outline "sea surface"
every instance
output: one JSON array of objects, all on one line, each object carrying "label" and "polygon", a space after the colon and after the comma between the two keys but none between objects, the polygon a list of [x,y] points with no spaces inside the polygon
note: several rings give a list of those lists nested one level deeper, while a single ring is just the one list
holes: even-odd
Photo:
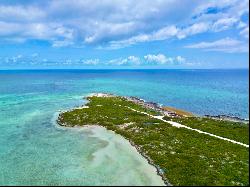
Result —
[{"label": "sea surface", "polygon": [[148,164],[146,160],[122,137],[100,127],[80,128],[61,128],[54,122],[60,110],[66,110],[85,103],[84,96],[94,92],[106,92],[129,96],[137,96],[146,100],[190,111],[198,115],[208,114],[213,115],[225,114],[242,118],[249,118],[249,70],[0,70],[0,77],[0,185],[133,185],[163,185],[162,179],[156,174],[155,168]]}]

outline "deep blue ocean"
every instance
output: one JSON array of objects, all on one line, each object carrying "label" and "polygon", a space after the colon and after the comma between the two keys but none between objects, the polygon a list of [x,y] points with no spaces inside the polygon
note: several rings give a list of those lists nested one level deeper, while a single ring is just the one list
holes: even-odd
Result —
[{"label": "deep blue ocean", "polygon": [[163,184],[159,176],[152,173],[153,168],[121,137],[103,129],[66,129],[60,128],[54,123],[59,110],[65,110],[84,103],[83,97],[94,92],[107,92],[120,95],[135,96],[164,105],[186,110],[198,115],[217,115],[222,114],[236,116],[243,118],[249,118],[249,70],[236,70],[4,70],[0,71],[0,185],[118,185],[159,185]]},{"label": "deep blue ocean", "polygon": [[249,70],[17,70],[15,71],[0,71],[0,86],[1,100],[6,98],[29,94],[46,95],[58,95],[61,97],[66,94],[73,97],[82,96],[94,92],[108,92],[121,95],[133,96],[137,96],[147,100],[157,102],[161,104],[187,110],[199,115],[209,114],[212,115],[217,115],[221,114],[237,116],[243,118],[248,118],[249,113],[248,109],[249,103],[249,78],[248,80]]}]

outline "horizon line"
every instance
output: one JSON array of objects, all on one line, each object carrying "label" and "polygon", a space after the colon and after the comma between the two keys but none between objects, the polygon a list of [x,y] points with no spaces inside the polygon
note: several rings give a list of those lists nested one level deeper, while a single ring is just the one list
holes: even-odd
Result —
[{"label": "horizon line", "polygon": [[249,70],[249,67],[245,68],[38,68],[34,69],[30,68],[24,69],[26,68],[10,69],[0,69],[0,71],[31,71],[52,70]]}]

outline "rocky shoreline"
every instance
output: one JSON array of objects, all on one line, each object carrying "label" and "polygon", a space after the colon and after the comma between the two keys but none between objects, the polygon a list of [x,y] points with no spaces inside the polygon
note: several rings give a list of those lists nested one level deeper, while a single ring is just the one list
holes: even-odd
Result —
[{"label": "rocky shoreline", "polygon": [[125,99],[134,103],[142,106],[148,109],[150,109],[158,112],[162,114],[163,115],[170,117],[182,117],[179,115],[175,112],[168,110],[164,109],[163,106],[159,105],[159,104],[154,102],[146,101],[140,98],[132,96],[118,96],[113,94],[107,93],[93,93],[89,95],[85,98],[96,96],[94,97],[120,97]]},{"label": "rocky shoreline", "polygon": [[[154,110],[159,112],[163,115],[170,117],[183,117],[176,113],[176,112],[164,109],[164,106],[158,104],[153,102],[148,102],[144,100],[137,97],[123,97],[130,101],[135,102],[133,103],[139,104],[145,107],[146,108]],[[201,117],[204,117],[214,119],[229,121],[233,122],[248,123],[249,123],[249,120],[247,119],[243,119],[236,116],[222,115],[214,115],[216,116],[210,115],[205,115]]]},{"label": "rocky shoreline", "polygon": [[[143,106],[148,109],[151,109],[160,113],[163,115],[170,117],[184,117],[171,110],[168,110],[161,105],[157,103],[149,101],[144,100],[140,98],[132,96],[118,96],[120,97],[121,97],[136,104]],[[212,118],[211,119],[223,120],[227,121],[245,123],[249,123],[249,119],[243,119],[236,116],[222,115],[204,115],[200,117]],[[93,97],[91,96],[102,97],[117,97],[117,95],[112,94],[108,93],[93,93],[86,97]]]},{"label": "rocky shoreline", "polygon": [[[89,97],[120,97],[139,105],[144,106],[145,108],[153,110],[158,112],[162,115],[175,118],[176,117],[183,117],[183,116],[178,114],[174,111],[167,110],[164,106],[160,105],[159,104],[154,102],[146,101],[140,98],[132,96],[118,96],[113,94],[107,93],[93,93],[83,98],[86,99]],[[249,123],[249,119],[243,119],[236,116],[222,115],[203,115],[205,116],[200,116],[203,117],[218,120],[219,120],[242,123],[247,124]],[[88,106],[84,105],[77,108],[83,108]],[[76,109],[75,107],[74,109],[68,110],[70,111]],[[185,114],[184,117],[188,117],[189,116],[185,116]],[[60,113],[59,116],[60,118]]]},{"label": "rocky shoreline", "polygon": [[247,119],[243,119],[235,116],[221,115],[214,115],[216,116],[210,115],[204,115],[204,117],[217,120],[223,120],[227,121],[236,122],[248,124],[249,122],[249,120]]}]

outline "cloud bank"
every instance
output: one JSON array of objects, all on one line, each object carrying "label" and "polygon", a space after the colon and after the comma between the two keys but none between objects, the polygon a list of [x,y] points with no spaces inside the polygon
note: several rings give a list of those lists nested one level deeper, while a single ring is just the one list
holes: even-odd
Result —
[{"label": "cloud bank", "polygon": [[229,38],[226,38],[215,41],[209,42],[203,42],[186,46],[186,48],[190,48],[203,49],[207,51],[220,51],[229,53],[240,52],[248,52],[249,50],[249,46],[241,41]]},{"label": "cloud bank", "polygon": [[103,67],[107,66],[115,66],[119,67],[124,66],[129,67],[152,66],[166,66],[164,67],[173,66],[191,66],[195,65],[195,63],[191,63],[185,58],[181,56],[172,57],[168,57],[165,55],[160,53],[158,54],[148,54],[140,57],[138,56],[131,55],[127,57],[122,58],[118,58],[106,60],[101,60],[97,58],[95,59],[82,59],[74,60],[70,59],[62,60],[55,61],[44,58],[41,61],[39,54],[35,53],[30,55],[26,56],[20,54],[15,56],[10,57],[6,57],[3,59],[0,58],[0,65],[17,66],[22,64],[29,65],[41,65],[46,67],[47,66],[58,66],[56,65],[65,66],[88,66],[92,67],[99,66]]},{"label": "cloud bank", "polygon": [[[167,40],[181,40],[196,35],[204,33],[216,33],[234,29],[237,34],[237,40],[243,41],[247,41],[249,37],[248,21],[244,20],[243,17],[249,14],[249,0],[219,0],[221,1],[213,0],[208,1],[192,0],[187,1],[161,0],[152,1],[144,0],[138,1],[126,0],[122,1],[106,0],[99,0],[93,1],[87,0],[83,1],[75,0],[61,0],[19,1],[15,0],[11,1],[4,0],[0,2],[0,42],[3,43],[20,43],[32,40],[40,40],[49,42],[54,47],[78,46],[82,45],[99,46],[99,48],[116,49],[147,42]],[[232,51],[237,52],[234,45]],[[196,43],[192,47],[198,48]],[[244,46],[246,43],[241,42]]]}]

